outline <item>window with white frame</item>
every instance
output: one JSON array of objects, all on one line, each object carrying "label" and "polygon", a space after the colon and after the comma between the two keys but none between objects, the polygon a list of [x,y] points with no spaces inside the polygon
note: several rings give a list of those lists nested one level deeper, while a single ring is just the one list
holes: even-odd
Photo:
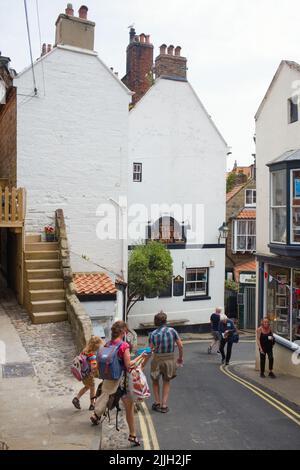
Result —
[{"label": "window with white frame", "polygon": [[187,268],[186,271],[186,297],[193,297],[208,296],[208,268]]},{"label": "window with white frame", "polygon": [[252,252],[256,251],[256,220],[233,220],[233,250],[231,251],[238,252]]},{"label": "window with white frame", "polygon": [[286,174],[286,170],[278,170],[271,173],[271,242],[276,243],[280,243],[287,244],[287,211],[286,207],[287,195]]},{"label": "window with white frame", "polygon": [[256,189],[247,189],[245,192],[245,206],[248,207],[256,207]]},{"label": "window with white frame", "polygon": [[300,169],[296,170],[291,170],[291,243],[300,244]]},{"label": "window with white frame", "polygon": [[133,163],[133,182],[142,182],[142,163]]}]

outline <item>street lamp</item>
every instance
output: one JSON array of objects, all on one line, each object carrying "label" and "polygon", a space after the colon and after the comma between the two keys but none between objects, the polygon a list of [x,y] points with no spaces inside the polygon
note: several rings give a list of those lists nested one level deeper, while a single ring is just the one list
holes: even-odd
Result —
[{"label": "street lamp", "polygon": [[228,226],[227,225],[225,221],[222,226],[218,229],[219,233],[218,243],[220,244],[221,240],[222,239],[226,240],[228,236],[229,230]]}]

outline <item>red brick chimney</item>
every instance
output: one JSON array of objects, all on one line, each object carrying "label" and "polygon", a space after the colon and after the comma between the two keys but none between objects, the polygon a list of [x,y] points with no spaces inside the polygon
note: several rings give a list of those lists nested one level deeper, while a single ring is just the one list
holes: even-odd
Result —
[{"label": "red brick chimney", "polygon": [[129,33],[129,44],[127,48],[127,59],[126,74],[122,81],[131,91],[136,92],[131,99],[134,106],[144,95],[152,85],[153,55],[154,46],[150,41],[150,36],[143,33],[137,36],[135,30],[132,26]]},{"label": "red brick chimney", "polygon": [[175,56],[174,53],[174,46],[170,45],[168,48],[164,43],[160,48],[160,52],[159,56],[155,59],[155,73],[156,77],[164,76],[182,79],[187,79],[187,59],[181,56],[181,47],[177,46],[175,49]]}]

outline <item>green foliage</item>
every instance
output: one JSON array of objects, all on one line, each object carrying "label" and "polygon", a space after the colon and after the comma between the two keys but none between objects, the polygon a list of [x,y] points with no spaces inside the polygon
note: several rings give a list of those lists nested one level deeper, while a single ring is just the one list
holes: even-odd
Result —
[{"label": "green foliage", "polygon": [[172,280],[173,270],[172,265],[173,263],[171,255],[168,249],[161,242],[151,242],[147,244],[135,247],[129,258],[128,269],[128,296],[127,311],[129,311],[136,301],[136,299],[145,296],[149,297],[157,296],[166,289]]},{"label": "green foliage", "polygon": [[235,281],[231,280],[226,280],[225,283],[225,289],[233,291],[237,291],[239,290],[239,286],[238,285]]},{"label": "green foliage", "polygon": [[236,174],[234,173],[230,173],[227,178],[226,185],[226,193],[228,193],[234,188],[236,180]]}]

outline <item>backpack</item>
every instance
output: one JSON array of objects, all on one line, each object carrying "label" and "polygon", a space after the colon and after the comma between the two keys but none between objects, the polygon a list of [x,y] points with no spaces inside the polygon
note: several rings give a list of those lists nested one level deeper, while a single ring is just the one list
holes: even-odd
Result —
[{"label": "backpack", "polygon": [[[115,407],[116,409],[116,429],[119,433],[118,420],[118,415],[121,410],[119,402],[124,393],[124,392],[119,385],[117,390],[114,394],[110,395],[107,403],[105,412],[104,413],[104,417],[108,417],[110,424],[110,411],[112,411]],[[102,386],[103,382],[101,382],[98,386],[96,393],[96,398],[100,397],[100,396],[102,392]]]},{"label": "backpack", "polygon": [[87,356],[82,353],[75,357],[71,365],[71,372],[75,378],[79,381],[81,381],[89,375],[90,371],[89,365],[88,363]]},{"label": "backpack", "polygon": [[97,354],[97,358],[99,373],[100,378],[104,380],[117,380],[121,377],[123,370],[123,362],[118,355],[118,351],[123,343],[122,341],[115,345],[110,344],[112,343],[107,343],[104,347],[100,348]]}]

